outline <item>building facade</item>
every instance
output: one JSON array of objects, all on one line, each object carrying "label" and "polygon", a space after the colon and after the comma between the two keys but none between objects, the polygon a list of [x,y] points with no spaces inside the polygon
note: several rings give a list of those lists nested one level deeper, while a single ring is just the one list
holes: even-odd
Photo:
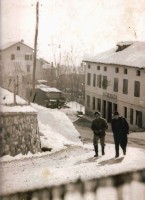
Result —
[{"label": "building facade", "polygon": [[[94,59],[90,59],[83,61],[86,63],[85,82],[85,110],[87,115],[93,116],[95,110],[100,111],[103,117],[109,122],[111,121],[113,112],[117,110],[120,114],[126,118],[130,125],[131,129],[139,129],[137,128],[145,129],[145,58],[143,66],[142,63],[141,56],[135,56],[136,51],[134,51],[134,56],[135,57],[131,56],[132,52],[131,50],[137,47],[138,51],[138,55],[140,50],[142,55],[142,49],[138,43],[137,45],[132,44],[130,45],[123,49],[123,43],[121,46],[123,50],[118,51],[117,47],[111,54],[107,52],[99,55]],[[118,56],[118,54],[123,54],[126,49],[128,52],[125,52],[127,59],[132,58],[132,62],[130,62],[130,66],[125,64],[125,58],[121,55]],[[136,63],[136,59],[139,59],[135,67],[132,63]],[[119,61],[122,56],[123,62]],[[145,52],[145,42],[143,46]],[[129,48],[131,48],[130,51],[130,55],[129,52]]]},{"label": "building facade", "polygon": [[[13,92],[14,92],[14,88],[15,86],[16,93],[25,98],[27,95],[28,91],[31,86],[32,82],[33,66],[34,58],[33,54],[34,54],[33,48],[25,44],[23,40],[20,41],[15,43],[11,43],[7,44],[3,47],[2,48],[0,52],[0,68],[3,75],[2,77],[2,81],[1,86]],[[43,64],[41,59],[37,59],[36,62],[36,71],[35,76],[36,80],[41,79],[43,79],[44,72],[43,71],[44,60],[43,59]]]}]

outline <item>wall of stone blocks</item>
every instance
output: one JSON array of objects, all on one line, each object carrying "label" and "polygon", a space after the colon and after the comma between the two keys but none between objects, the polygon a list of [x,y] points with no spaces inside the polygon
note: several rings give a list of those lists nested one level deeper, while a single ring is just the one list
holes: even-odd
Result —
[{"label": "wall of stone blocks", "polygon": [[0,140],[1,152],[1,156],[7,155],[16,156],[16,155],[21,153],[25,156],[29,151],[34,154],[34,153],[41,152],[40,139],[38,127],[37,114],[37,113],[30,112],[32,113],[26,112],[27,113],[21,112],[7,112],[3,113],[0,113],[1,129]]}]

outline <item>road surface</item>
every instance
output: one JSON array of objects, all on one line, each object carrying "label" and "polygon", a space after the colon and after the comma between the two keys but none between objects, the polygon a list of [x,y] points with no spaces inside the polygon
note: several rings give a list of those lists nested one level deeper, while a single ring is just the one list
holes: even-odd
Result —
[{"label": "road surface", "polygon": [[[90,127],[91,127],[91,122],[86,119],[82,118],[78,119],[78,120],[74,122],[74,125],[80,134],[82,138],[82,139],[84,142],[88,142],[92,141],[93,137],[93,133]],[[128,137],[128,146],[133,147],[141,148],[145,149],[145,139],[143,140],[139,138],[134,138],[130,135],[133,133],[130,133]],[[110,130],[106,132],[106,143],[109,143],[114,144],[113,138],[111,130]]]}]

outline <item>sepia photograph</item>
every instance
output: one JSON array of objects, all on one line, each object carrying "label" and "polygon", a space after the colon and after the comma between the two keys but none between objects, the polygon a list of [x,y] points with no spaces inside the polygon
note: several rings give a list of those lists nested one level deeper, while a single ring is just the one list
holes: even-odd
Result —
[{"label": "sepia photograph", "polygon": [[6,200],[138,200],[145,200],[145,0],[0,0],[0,133],[0,200]]}]

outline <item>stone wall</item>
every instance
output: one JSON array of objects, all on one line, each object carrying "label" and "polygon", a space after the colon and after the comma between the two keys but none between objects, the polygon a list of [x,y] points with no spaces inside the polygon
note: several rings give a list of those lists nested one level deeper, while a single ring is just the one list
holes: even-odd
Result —
[{"label": "stone wall", "polygon": [[29,151],[34,154],[41,151],[40,143],[40,139],[38,127],[37,114],[36,112],[1,112],[0,115],[1,126],[2,128],[0,137],[1,155],[2,156],[10,154],[12,156],[14,156],[20,153],[24,154],[23,155],[28,153]]}]

